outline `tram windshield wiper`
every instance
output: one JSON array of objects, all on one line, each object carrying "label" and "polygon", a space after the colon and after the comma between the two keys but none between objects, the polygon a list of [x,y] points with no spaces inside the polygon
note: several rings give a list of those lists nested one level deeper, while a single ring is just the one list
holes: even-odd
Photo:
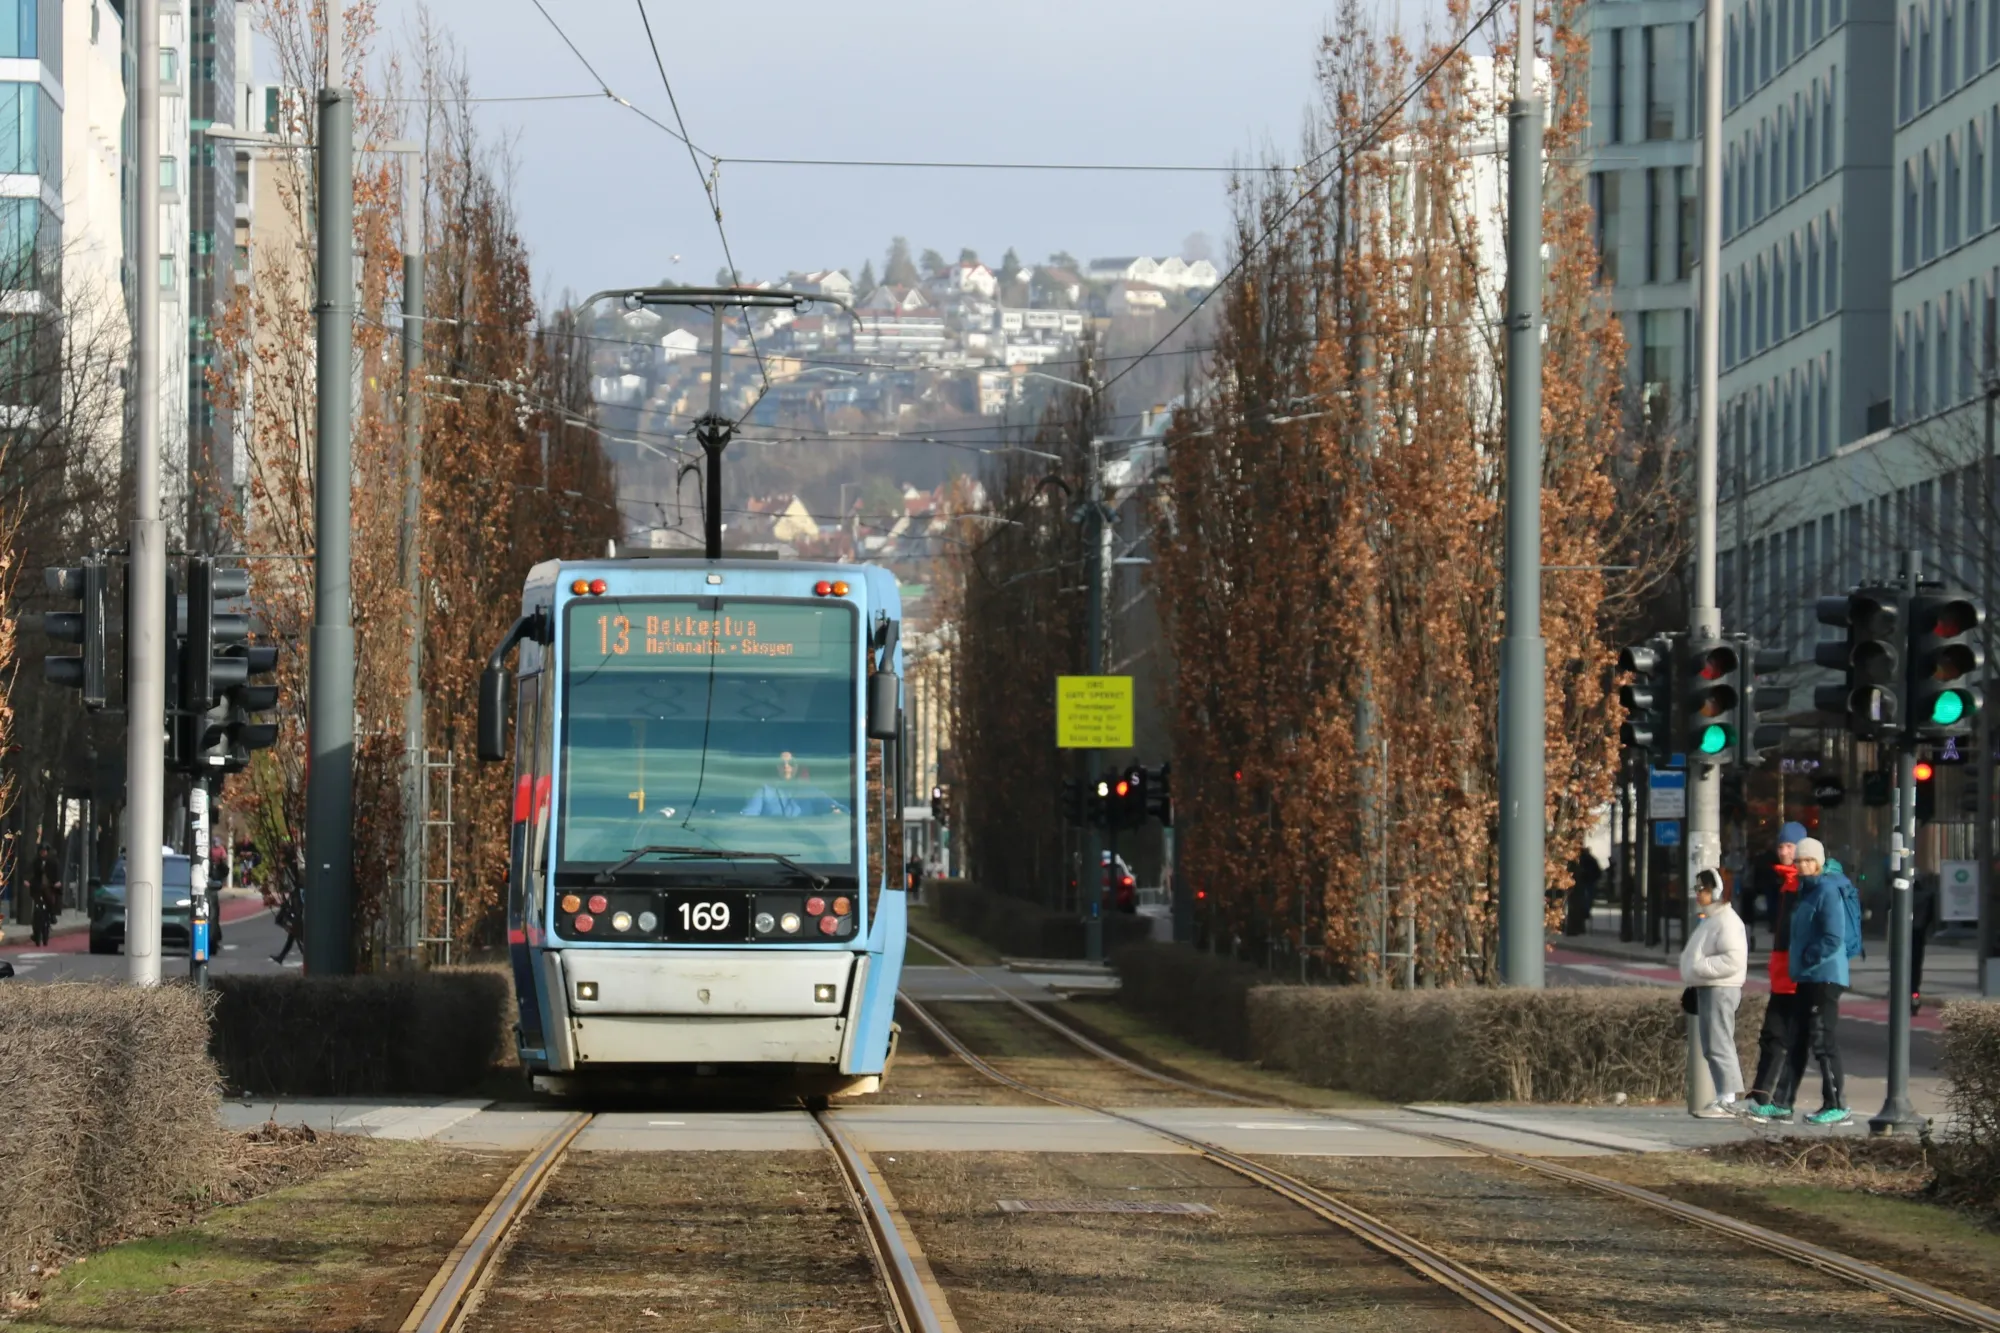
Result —
[{"label": "tram windshield wiper", "polygon": [[594,881],[599,884],[609,884],[621,872],[647,856],[658,855],[721,860],[762,860],[776,863],[807,879],[816,890],[828,887],[828,879],[784,855],[770,852],[727,850],[692,846],[654,845],[631,850],[624,859],[597,873]]}]

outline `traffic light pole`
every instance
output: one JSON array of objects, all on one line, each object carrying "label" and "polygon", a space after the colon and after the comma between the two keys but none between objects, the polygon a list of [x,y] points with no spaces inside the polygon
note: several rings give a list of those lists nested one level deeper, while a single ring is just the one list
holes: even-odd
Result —
[{"label": "traffic light pole", "polygon": [[1544,985],[1546,836],[1545,776],[1546,646],[1541,631],[1541,499],[1543,456],[1541,437],[1542,133],[1541,105],[1535,87],[1533,0],[1520,0],[1514,97],[1509,110],[1508,191],[1509,218],[1507,304],[1505,617],[1499,715],[1499,977],[1504,984],[1539,989]]},{"label": "traffic light pole", "polygon": [[317,975],[343,975],[353,971],[352,854],[352,788],[355,643],[351,617],[351,444],[353,188],[352,94],[341,84],[343,74],[340,7],[329,5],[326,82],[319,92],[318,265],[316,396],[314,616],[310,634],[305,922],[306,967]]},{"label": "traffic light pole", "polygon": [[[1089,444],[1088,543],[1086,566],[1088,579],[1087,674],[1093,677],[1102,675],[1105,608],[1104,580],[1109,567],[1105,550],[1110,534],[1104,511],[1101,445],[1094,436]],[[1092,830],[1085,835],[1086,861],[1081,889],[1085,899],[1085,945],[1087,962],[1101,962],[1104,958],[1102,907],[1105,856],[1101,836],[1092,825],[1085,825]],[[1097,782],[1102,752],[1089,750],[1083,754],[1087,784]]]},{"label": "traffic light pole", "polygon": [[[1904,731],[1898,747],[1897,825],[1891,848],[1893,863],[1890,881],[1887,1093],[1881,1111],[1868,1122],[1871,1133],[1881,1135],[1920,1130],[1925,1121],[1915,1111],[1909,1098],[1910,1004],[1912,962],[1911,945],[1917,829],[1916,802],[1916,720],[1914,716],[1904,720]],[[1902,585],[1913,602],[1921,579],[1921,554],[1907,551],[1902,556]]]},{"label": "traffic light pole", "polygon": [[146,167],[137,172],[133,250],[148,260],[135,266],[133,518],[130,529],[131,558],[129,671],[127,682],[127,955],[129,980],[144,987],[159,984],[164,780],[166,563],[165,530],[161,517],[160,397],[161,353],[160,286],[149,259],[161,252],[159,172],[149,166],[158,160],[160,144],[159,0],[137,0],[135,154]]},{"label": "traffic light pole", "polygon": [[[1994,831],[1995,768],[1994,755],[1995,729],[1990,708],[1982,705],[1978,718],[1975,848],[1978,865],[1978,982],[1981,994],[1991,999],[2000,993],[2000,963],[1994,959],[2000,944],[1993,879],[1996,853]],[[1989,312],[1986,332],[1987,362],[1984,411],[1984,447],[1981,460],[1982,512],[1987,520],[1977,526],[1981,577],[1981,641],[1985,660],[1981,688],[1986,703],[1998,702],[1991,687],[1996,660],[1996,646],[1990,618],[1995,605],[1994,540],[1991,509],[1996,492],[1995,438],[1996,403],[2000,403],[2000,369],[1995,366],[1996,337],[2000,335]]]},{"label": "traffic light pole", "polygon": [[396,941],[404,966],[417,966],[423,926],[422,822],[427,812],[424,763],[425,727],[422,675],[424,616],[421,579],[422,399],[420,382],[424,315],[424,222],[421,204],[421,173],[416,162],[405,161],[404,274],[402,346],[404,379],[403,423],[406,463],[401,541],[402,577],[411,620],[406,665],[404,804],[401,901]]},{"label": "traffic light pole", "polygon": [[[1695,489],[1696,547],[1694,564],[1695,586],[1688,627],[1693,641],[1719,640],[1722,628],[1717,589],[1720,321],[1721,308],[1720,273],[1723,79],[1719,76],[1724,67],[1722,6],[1715,0],[1704,5],[1704,67],[1711,73],[1702,81],[1701,258],[1699,269],[1698,373]],[[1689,755],[1684,930],[1691,927],[1694,908],[1693,884],[1699,870],[1720,866],[1720,768]]]}]

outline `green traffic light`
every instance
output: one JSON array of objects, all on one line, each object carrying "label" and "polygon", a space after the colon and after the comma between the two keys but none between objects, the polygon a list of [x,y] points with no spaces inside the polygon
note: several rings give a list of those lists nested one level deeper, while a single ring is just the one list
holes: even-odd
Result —
[{"label": "green traffic light", "polygon": [[1699,753],[1714,754],[1719,753],[1727,747],[1729,740],[1727,728],[1720,724],[1710,724],[1702,728],[1698,742]]},{"label": "green traffic light", "polygon": [[1947,726],[1957,723],[1964,717],[1966,710],[1965,698],[1958,691],[1946,691],[1938,696],[1933,703],[1930,720],[1934,725]]}]

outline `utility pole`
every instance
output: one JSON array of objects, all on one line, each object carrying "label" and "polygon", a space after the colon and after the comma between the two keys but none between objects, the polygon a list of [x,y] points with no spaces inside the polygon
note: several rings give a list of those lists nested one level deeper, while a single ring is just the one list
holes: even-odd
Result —
[{"label": "utility pole", "polygon": [[423,822],[428,810],[425,762],[425,702],[422,686],[423,638],[425,621],[421,575],[422,536],[421,497],[423,474],[421,377],[425,302],[423,179],[421,156],[407,155],[404,164],[403,234],[404,270],[402,341],[404,382],[403,423],[406,464],[400,549],[401,571],[410,617],[406,671],[403,881],[398,946],[411,968],[417,966],[424,920]]},{"label": "utility pole", "polygon": [[[1104,663],[1105,583],[1110,567],[1107,549],[1110,537],[1103,497],[1102,444],[1094,435],[1089,444],[1089,470],[1086,520],[1088,545],[1086,561],[1088,582],[1087,651],[1087,676],[1102,676]],[[1085,929],[1086,960],[1100,963],[1104,958],[1102,908],[1105,851],[1095,825],[1085,824],[1086,863],[1079,890],[1086,900]],[[1086,784],[1094,784],[1099,780],[1102,754],[1098,750],[1083,751]]]},{"label": "utility pole", "polygon": [[160,251],[159,145],[160,141],[159,0],[137,0],[135,149],[140,161],[134,223],[135,356],[134,515],[130,529],[129,642],[127,766],[127,952],[129,980],[147,987],[160,982],[160,953],[164,775],[166,567],[165,532],[160,513],[160,389],[161,355],[160,292],[156,258]]},{"label": "utility pole", "polygon": [[1505,600],[1505,622],[1499,715],[1500,809],[1499,976],[1507,984],[1539,989],[1544,985],[1545,847],[1545,642],[1541,634],[1541,371],[1542,115],[1535,84],[1533,0],[1520,0],[1514,98],[1509,110],[1508,204],[1509,208]]},{"label": "utility pole", "polygon": [[[1993,880],[1995,857],[1994,816],[1995,782],[1994,747],[1995,729],[1990,705],[1979,710],[1977,746],[1975,852],[1978,862],[1978,978],[1981,994],[1991,999],[2000,993],[2000,967],[1994,960],[1998,938]],[[1996,366],[1995,306],[1989,301],[1985,315],[1986,373],[1985,379],[1984,446],[1981,462],[1982,521],[1975,526],[1979,543],[1983,650],[1982,691],[1989,701],[1996,699],[1991,684],[1996,668],[1996,646],[1991,619],[1995,602],[1993,514],[1996,480],[1995,443],[1996,403],[2000,401],[2000,366]]]},{"label": "utility pole", "polygon": [[[1898,778],[1895,831],[1891,840],[1889,932],[1888,1062],[1885,1100],[1881,1110],[1868,1121],[1871,1133],[1879,1136],[1921,1128],[1926,1121],[1915,1112],[1909,1096],[1910,1004],[1912,959],[1913,887],[1916,870],[1917,818],[1916,814],[1917,696],[1913,689],[1904,704],[1911,715],[1900,720],[1903,733],[1897,743]],[[1908,550],[1902,554],[1901,583],[1906,595],[1905,605],[1913,608],[1922,580],[1922,553]],[[1908,629],[1899,625],[1897,632],[1907,639]]]},{"label": "utility pole", "polygon": [[355,650],[351,614],[351,443],[353,180],[352,99],[343,85],[342,16],[337,3],[325,7],[327,34],[325,83],[318,95],[317,263],[318,271],[316,388],[314,617],[310,633],[305,893],[304,898],[306,967],[317,975],[344,975],[353,971],[352,850],[352,783]]},{"label": "utility pole", "polygon": [[[1722,136],[1723,13],[1718,0],[1707,0],[1704,22],[1703,72],[1699,80],[1702,98],[1702,138],[1696,459],[1695,492],[1696,540],[1693,602],[1688,628],[1694,642],[1719,640],[1722,628],[1717,589],[1717,477],[1719,418]],[[1720,865],[1721,779],[1719,766],[1689,756],[1683,939],[1693,923],[1695,878],[1700,870]],[[1743,504],[1740,478],[1737,503]]]}]

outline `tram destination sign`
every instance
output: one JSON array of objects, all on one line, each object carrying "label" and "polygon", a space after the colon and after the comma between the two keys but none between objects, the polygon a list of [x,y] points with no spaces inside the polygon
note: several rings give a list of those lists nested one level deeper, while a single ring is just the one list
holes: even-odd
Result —
[{"label": "tram destination sign", "polygon": [[1058,676],[1056,692],[1057,716],[1057,747],[1063,749],[1130,749],[1134,746],[1133,692],[1131,676]]},{"label": "tram destination sign", "polygon": [[779,660],[819,658],[827,631],[840,636],[846,619],[817,608],[778,606],[713,610],[684,609],[685,604],[661,604],[657,610],[637,606],[573,607],[569,654],[572,665],[588,665],[626,659],[682,660],[693,659]]}]

